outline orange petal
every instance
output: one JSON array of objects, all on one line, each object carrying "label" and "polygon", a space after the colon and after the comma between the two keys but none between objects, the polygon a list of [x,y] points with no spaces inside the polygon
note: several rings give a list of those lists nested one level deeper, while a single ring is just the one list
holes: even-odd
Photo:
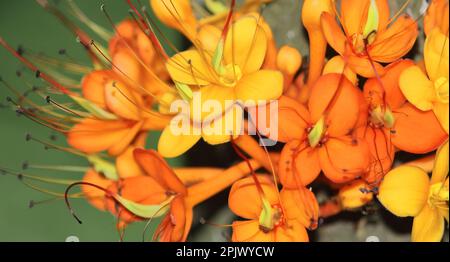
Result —
[{"label": "orange petal", "polygon": [[368,78],[375,77],[378,73],[378,75],[382,75],[386,72],[382,65],[374,61],[371,63],[368,57],[360,57],[350,53],[351,54],[347,56],[347,62],[350,68],[354,71],[359,75]]},{"label": "orange petal", "polygon": [[274,234],[270,232],[266,233],[260,230],[260,226],[258,220],[252,220],[248,221],[239,221],[233,222],[232,227],[233,230],[232,239],[233,242],[273,242]]},{"label": "orange petal", "polygon": [[321,24],[323,33],[329,45],[337,52],[342,55],[345,52],[347,39],[344,33],[336,20],[334,16],[327,12],[323,12],[321,16]]},{"label": "orange petal", "polygon": [[108,149],[108,153],[113,156],[116,156],[124,152],[128,146],[132,143],[136,136],[141,130],[143,123],[144,122],[138,122],[128,129],[126,135],[124,136],[114,144]]},{"label": "orange petal", "polygon": [[116,168],[120,178],[124,179],[130,177],[145,175],[140,167],[136,162],[134,158],[133,152],[136,147],[132,146],[130,146],[121,154],[116,158]]},{"label": "orange petal", "polygon": [[[150,205],[156,205],[161,203],[167,199],[167,192],[158,182],[151,177],[147,176],[138,176],[125,179],[118,183],[112,184],[108,189],[110,192],[118,194],[124,198],[139,204]],[[108,197],[107,202],[107,208],[112,214],[119,215],[120,219],[126,222],[133,222],[141,219],[119,205],[112,199]]]},{"label": "orange petal", "polygon": [[319,149],[319,159],[321,167],[326,177],[336,183],[342,183],[350,181],[364,174],[368,169],[370,162],[370,154],[369,149],[365,141],[349,137],[342,137],[338,139],[331,138],[323,147]]},{"label": "orange petal", "polygon": [[[395,62],[386,67],[386,72],[381,78],[381,86],[379,81],[375,78],[369,79],[366,83],[364,87],[364,93],[367,99],[374,99],[372,94],[374,93],[379,94],[379,98],[380,102],[384,105],[384,101],[382,101],[383,96],[387,105],[393,110],[403,105],[406,101],[405,97],[399,86],[399,81],[400,77],[404,70],[414,65],[413,61],[409,60],[400,60],[397,62]],[[377,106],[377,104],[372,103],[372,106]]]},{"label": "orange petal", "polygon": [[336,137],[348,134],[354,128],[359,116],[361,92],[345,77],[340,74],[328,74],[319,78],[319,79],[313,87],[308,107],[311,114],[311,119],[314,124],[326,114],[326,118],[327,130],[330,135]]},{"label": "orange petal", "polygon": [[[250,219],[254,219],[258,220],[260,216],[262,209],[262,203],[261,196],[258,191],[255,183],[252,176],[238,181],[233,185],[230,192],[228,201],[229,207],[235,214],[243,218]],[[266,199],[272,204],[278,203],[278,195],[275,186],[272,181],[270,177],[266,176],[257,176],[258,180],[260,183],[265,195]]]},{"label": "orange petal", "polygon": [[118,116],[126,119],[140,121],[140,109],[137,107],[143,102],[138,99],[139,97],[135,94],[125,85],[123,83],[112,80],[105,85],[104,89],[105,101],[107,106],[109,110]]},{"label": "orange petal", "polygon": [[129,129],[133,127],[134,122],[128,121],[106,121],[86,118],[80,123],[75,125],[69,132],[67,138],[68,143],[73,147],[88,154],[101,152],[110,148],[127,136]]},{"label": "orange petal", "polygon": [[[274,140],[286,143],[294,139],[300,139],[304,138],[306,129],[311,121],[310,118],[309,113],[305,107],[294,99],[282,95],[278,101],[278,112],[277,116],[278,122],[278,134],[270,134],[270,129],[268,133],[262,132],[264,135]],[[269,125],[274,115],[270,113],[270,108],[275,105],[272,102],[271,104],[260,106],[248,110],[251,115],[252,122],[257,126],[259,130],[269,129]],[[261,126],[263,122],[266,126]],[[265,122],[263,118],[265,113]],[[294,125],[291,123],[297,123]]]},{"label": "orange petal", "polygon": [[363,176],[369,185],[373,184],[375,185],[379,183],[387,172],[389,171],[394,161],[395,149],[391,141],[390,136],[391,135],[389,129],[378,129],[380,128],[367,127],[365,130],[364,138],[369,148],[371,156],[370,166],[369,172]]},{"label": "orange petal", "polygon": [[274,242],[309,242],[309,237],[305,228],[299,221],[295,220],[290,220],[287,225],[281,226],[276,228],[275,231]]},{"label": "orange petal", "polygon": [[164,159],[154,150],[134,149],[134,156],[137,162],[146,173],[151,176],[162,186],[168,190],[184,195],[186,195],[187,191],[184,185]]},{"label": "orange petal", "polygon": [[310,184],[317,178],[321,170],[317,150],[311,148],[304,143],[302,143],[298,140],[293,140],[285,145],[281,153],[280,157],[278,174],[281,182],[284,187],[292,189],[296,189]]},{"label": "orange petal", "polygon": [[[83,185],[82,184],[81,189],[86,198],[89,203],[98,209],[103,211],[106,210],[105,192],[101,190],[95,188],[91,186]],[[83,182],[94,184],[103,188],[107,188],[114,182],[106,178],[92,169],[89,169],[86,173],[83,178]]]},{"label": "orange petal", "polygon": [[318,221],[319,211],[319,206],[317,201],[313,192],[306,188],[302,187],[294,190],[283,189],[280,194],[281,201],[284,209],[286,218],[290,221],[294,219],[299,221],[303,226],[311,230],[316,229]]},{"label": "orange petal", "polygon": [[171,234],[171,242],[178,242],[182,241],[185,234],[186,222],[186,218],[185,207],[184,198],[180,196],[178,196],[173,199],[171,203],[170,212],[168,215],[173,226]]},{"label": "orange petal", "polygon": [[368,47],[370,51],[369,50],[373,60],[384,63],[389,63],[394,61],[406,55],[410,51],[414,44],[417,38],[418,34],[418,26],[416,21],[408,16],[400,16],[396,21],[392,23],[390,27],[386,30],[378,33],[374,42]]},{"label": "orange petal", "polygon": [[113,73],[111,70],[98,70],[91,73],[85,76],[82,81],[82,93],[83,97],[93,102],[104,109],[106,106],[104,89],[106,85],[110,80]]},{"label": "orange petal", "polygon": [[394,112],[395,119],[395,123],[391,137],[392,138],[392,142],[399,150],[417,154],[424,154],[435,150],[449,137],[442,128],[436,117],[432,111],[426,112],[421,111],[408,103]]}]

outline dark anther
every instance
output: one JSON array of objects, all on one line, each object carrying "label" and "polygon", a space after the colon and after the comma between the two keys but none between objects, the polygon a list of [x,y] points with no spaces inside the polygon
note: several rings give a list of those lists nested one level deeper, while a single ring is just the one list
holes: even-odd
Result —
[{"label": "dark anther", "polygon": [[22,73],[19,69],[18,71],[17,69],[16,74],[17,77],[21,77],[22,75]]},{"label": "dark anther", "polygon": [[50,96],[46,96],[46,98],[45,99],[47,103],[51,103],[51,97]]},{"label": "dark anther", "polygon": [[12,98],[8,96],[6,98],[7,103],[8,102],[12,102]]},{"label": "dark anther", "polygon": [[25,160],[22,164],[22,169],[24,170],[28,169],[29,165],[30,164],[26,161]]},{"label": "dark anther", "polygon": [[67,49],[63,49],[63,48],[59,50],[58,53],[60,55],[65,55],[67,53],[66,50]]},{"label": "dark anther", "polygon": [[35,77],[38,78],[42,75],[41,74],[40,70],[36,70]]},{"label": "dark anther", "polygon": [[17,177],[19,180],[23,180],[23,174],[18,174]]},{"label": "dark anther", "polygon": [[23,55],[25,51],[23,47],[20,45],[16,48],[18,49],[16,50],[18,55],[22,56]]},{"label": "dark anther", "polygon": [[56,141],[58,137],[57,136],[56,134],[51,134],[50,136],[50,140],[55,141]]},{"label": "dark anther", "polygon": [[25,137],[26,142],[27,141],[30,141],[32,139],[32,135],[28,133],[27,133]]},{"label": "dark anther", "polygon": [[35,202],[32,200],[30,200],[29,203],[28,207],[31,209],[32,208],[35,206]]}]

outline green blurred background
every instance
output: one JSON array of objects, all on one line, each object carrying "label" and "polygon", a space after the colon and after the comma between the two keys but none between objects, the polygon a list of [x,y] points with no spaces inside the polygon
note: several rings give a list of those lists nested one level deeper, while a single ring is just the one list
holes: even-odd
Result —
[{"label": "green blurred background", "polygon": [[[0,176],[0,241],[65,241],[67,237],[75,236],[81,241],[118,241],[118,234],[115,228],[116,221],[110,214],[101,212],[88,205],[84,200],[73,200],[76,211],[83,219],[83,225],[79,225],[71,216],[62,200],[54,201],[28,208],[30,200],[38,201],[50,198],[25,186],[15,176]],[[0,35],[15,48],[20,44],[26,50],[41,51],[50,56],[57,57],[59,49],[65,49],[69,56],[88,65],[88,60],[83,49],[74,36],[53,16],[47,12],[33,0],[23,0],[19,1],[3,0],[0,3]],[[88,166],[86,162],[80,158],[66,153],[49,150],[45,150],[43,146],[33,142],[25,142],[25,134],[30,132],[33,136],[48,140],[54,134],[48,129],[32,122],[24,117],[18,117],[13,108],[9,107],[5,97],[13,95],[1,84],[0,89],[0,167],[6,167],[21,171],[22,164],[25,160],[32,164],[60,164]],[[27,89],[27,82],[38,85],[43,83],[38,79],[34,79],[33,72],[26,69],[13,57],[0,47],[0,77],[19,90],[23,91]],[[112,31],[100,7],[103,2],[114,21],[118,22],[127,17],[129,8],[124,1],[116,0],[76,0],[77,5],[92,19]],[[125,240],[130,241],[140,241],[144,225],[138,222],[127,229]],[[26,173],[64,177],[74,179],[81,178],[82,174],[25,170]],[[179,45],[182,41],[181,37],[172,31],[165,29],[166,33],[175,44]],[[61,10],[67,10],[67,1],[54,1]],[[58,134],[58,142],[63,144],[64,138]],[[21,71],[22,77],[17,77],[17,71]],[[41,105],[46,102],[37,100]],[[151,139],[155,142],[155,134]],[[141,1],[147,5],[147,1]]]}]

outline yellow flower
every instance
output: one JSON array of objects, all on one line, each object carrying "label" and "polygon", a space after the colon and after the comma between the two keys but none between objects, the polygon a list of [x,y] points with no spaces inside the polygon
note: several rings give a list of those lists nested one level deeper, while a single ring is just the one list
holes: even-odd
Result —
[{"label": "yellow flower", "polygon": [[[199,41],[191,41],[196,44],[194,49],[178,53],[167,62],[167,68],[181,95],[190,105],[190,116],[192,129],[197,134],[187,135],[174,134],[173,130],[169,125],[164,131],[159,141],[158,150],[165,157],[175,157],[184,153],[202,138],[210,144],[215,145],[229,142],[232,134],[236,137],[242,126],[239,122],[243,121],[238,108],[235,104],[225,103],[229,101],[237,101],[248,102],[256,104],[267,103],[280,97],[283,90],[283,76],[281,72],[261,69],[266,56],[267,46],[267,36],[258,19],[254,16],[243,16],[229,27],[226,23],[224,33],[215,42],[215,50],[211,50],[211,43],[205,46]],[[231,118],[235,119],[231,123],[236,123],[231,130],[224,130],[219,134],[206,134],[202,126],[207,121],[211,122],[212,127],[221,123],[225,127],[225,121]],[[203,108],[204,104],[210,101],[221,103],[222,110],[216,117],[210,118],[210,112],[202,112],[199,116],[195,115],[195,108]],[[202,96],[200,101],[192,95],[195,90]]]},{"label": "yellow flower", "polygon": [[386,176],[380,187],[378,198],[383,205],[391,212],[400,217],[405,217],[410,216],[414,217],[412,233],[412,241],[417,242],[440,242],[444,233],[445,223],[445,219],[448,223],[449,215],[448,205],[449,197],[449,181],[448,177],[449,165],[449,148],[448,141],[438,150],[435,161],[432,176],[430,181],[428,174],[422,169],[414,166],[404,165],[390,171]]},{"label": "yellow flower", "polygon": [[417,66],[410,67],[403,72],[400,78],[400,88],[405,96],[414,106],[423,111],[433,111],[440,122],[445,131],[449,134],[449,42],[449,38],[436,27],[427,38],[425,44],[424,55],[427,75]]}]

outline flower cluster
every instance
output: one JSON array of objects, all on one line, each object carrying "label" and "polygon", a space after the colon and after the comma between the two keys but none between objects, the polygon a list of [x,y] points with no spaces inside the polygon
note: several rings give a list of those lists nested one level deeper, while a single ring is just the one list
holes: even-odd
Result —
[{"label": "flower cluster", "polygon": [[[7,97],[17,112],[65,136],[68,146],[64,147],[28,135],[27,139],[44,143],[48,147],[78,155],[90,162],[81,181],[45,178],[4,170],[21,178],[66,186],[65,194],[45,191],[64,199],[73,216],[81,223],[70,204],[70,199],[81,197],[98,209],[109,212],[117,218],[117,227],[121,232],[132,222],[160,218],[152,240],[163,241],[188,241],[196,206],[230,187],[228,206],[239,219],[231,224],[231,241],[288,241],[309,242],[308,232],[318,228],[320,218],[327,218],[343,211],[357,210],[378,199],[387,210],[400,217],[413,216],[412,241],[441,241],[448,219],[449,184],[448,175],[449,65],[448,21],[449,5],[447,0],[432,0],[422,17],[415,19],[404,13],[409,1],[395,14],[391,13],[390,0],[303,0],[301,22],[310,37],[307,64],[298,50],[290,46],[278,44],[270,26],[259,12],[262,5],[271,5],[272,0],[246,0],[239,4],[232,0],[227,4],[217,1],[206,1],[202,7],[196,1],[178,0],[150,0],[150,5],[159,20],[182,34],[191,45],[181,52],[164,37],[145,7],[127,0],[132,17],[114,25],[104,5],[102,10],[111,23],[112,32],[94,23],[70,0],[70,9],[101,41],[96,41],[49,2],[40,0],[39,4],[60,19],[78,38],[93,62],[89,67],[75,61],[56,63],[54,59],[11,47],[2,37],[0,44],[45,82],[46,87],[33,92],[45,97],[48,105],[40,105],[2,80],[16,97]],[[242,162],[229,164],[229,168],[203,167],[172,168],[165,159],[186,155],[201,139],[212,147],[228,143]],[[319,184],[332,188],[335,195],[318,202],[314,186]],[[420,35],[424,34],[423,52],[417,60],[408,59]],[[161,131],[156,149],[147,148],[149,131]],[[405,163],[395,157],[405,151],[412,161]],[[83,75],[80,83],[67,76],[76,73]],[[70,193],[75,186],[80,186],[82,192]],[[55,95],[68,102],[56,102]],[[66,171],[73,168],[59,166]],[[193,7],[202,11],[195,13]]]}]

